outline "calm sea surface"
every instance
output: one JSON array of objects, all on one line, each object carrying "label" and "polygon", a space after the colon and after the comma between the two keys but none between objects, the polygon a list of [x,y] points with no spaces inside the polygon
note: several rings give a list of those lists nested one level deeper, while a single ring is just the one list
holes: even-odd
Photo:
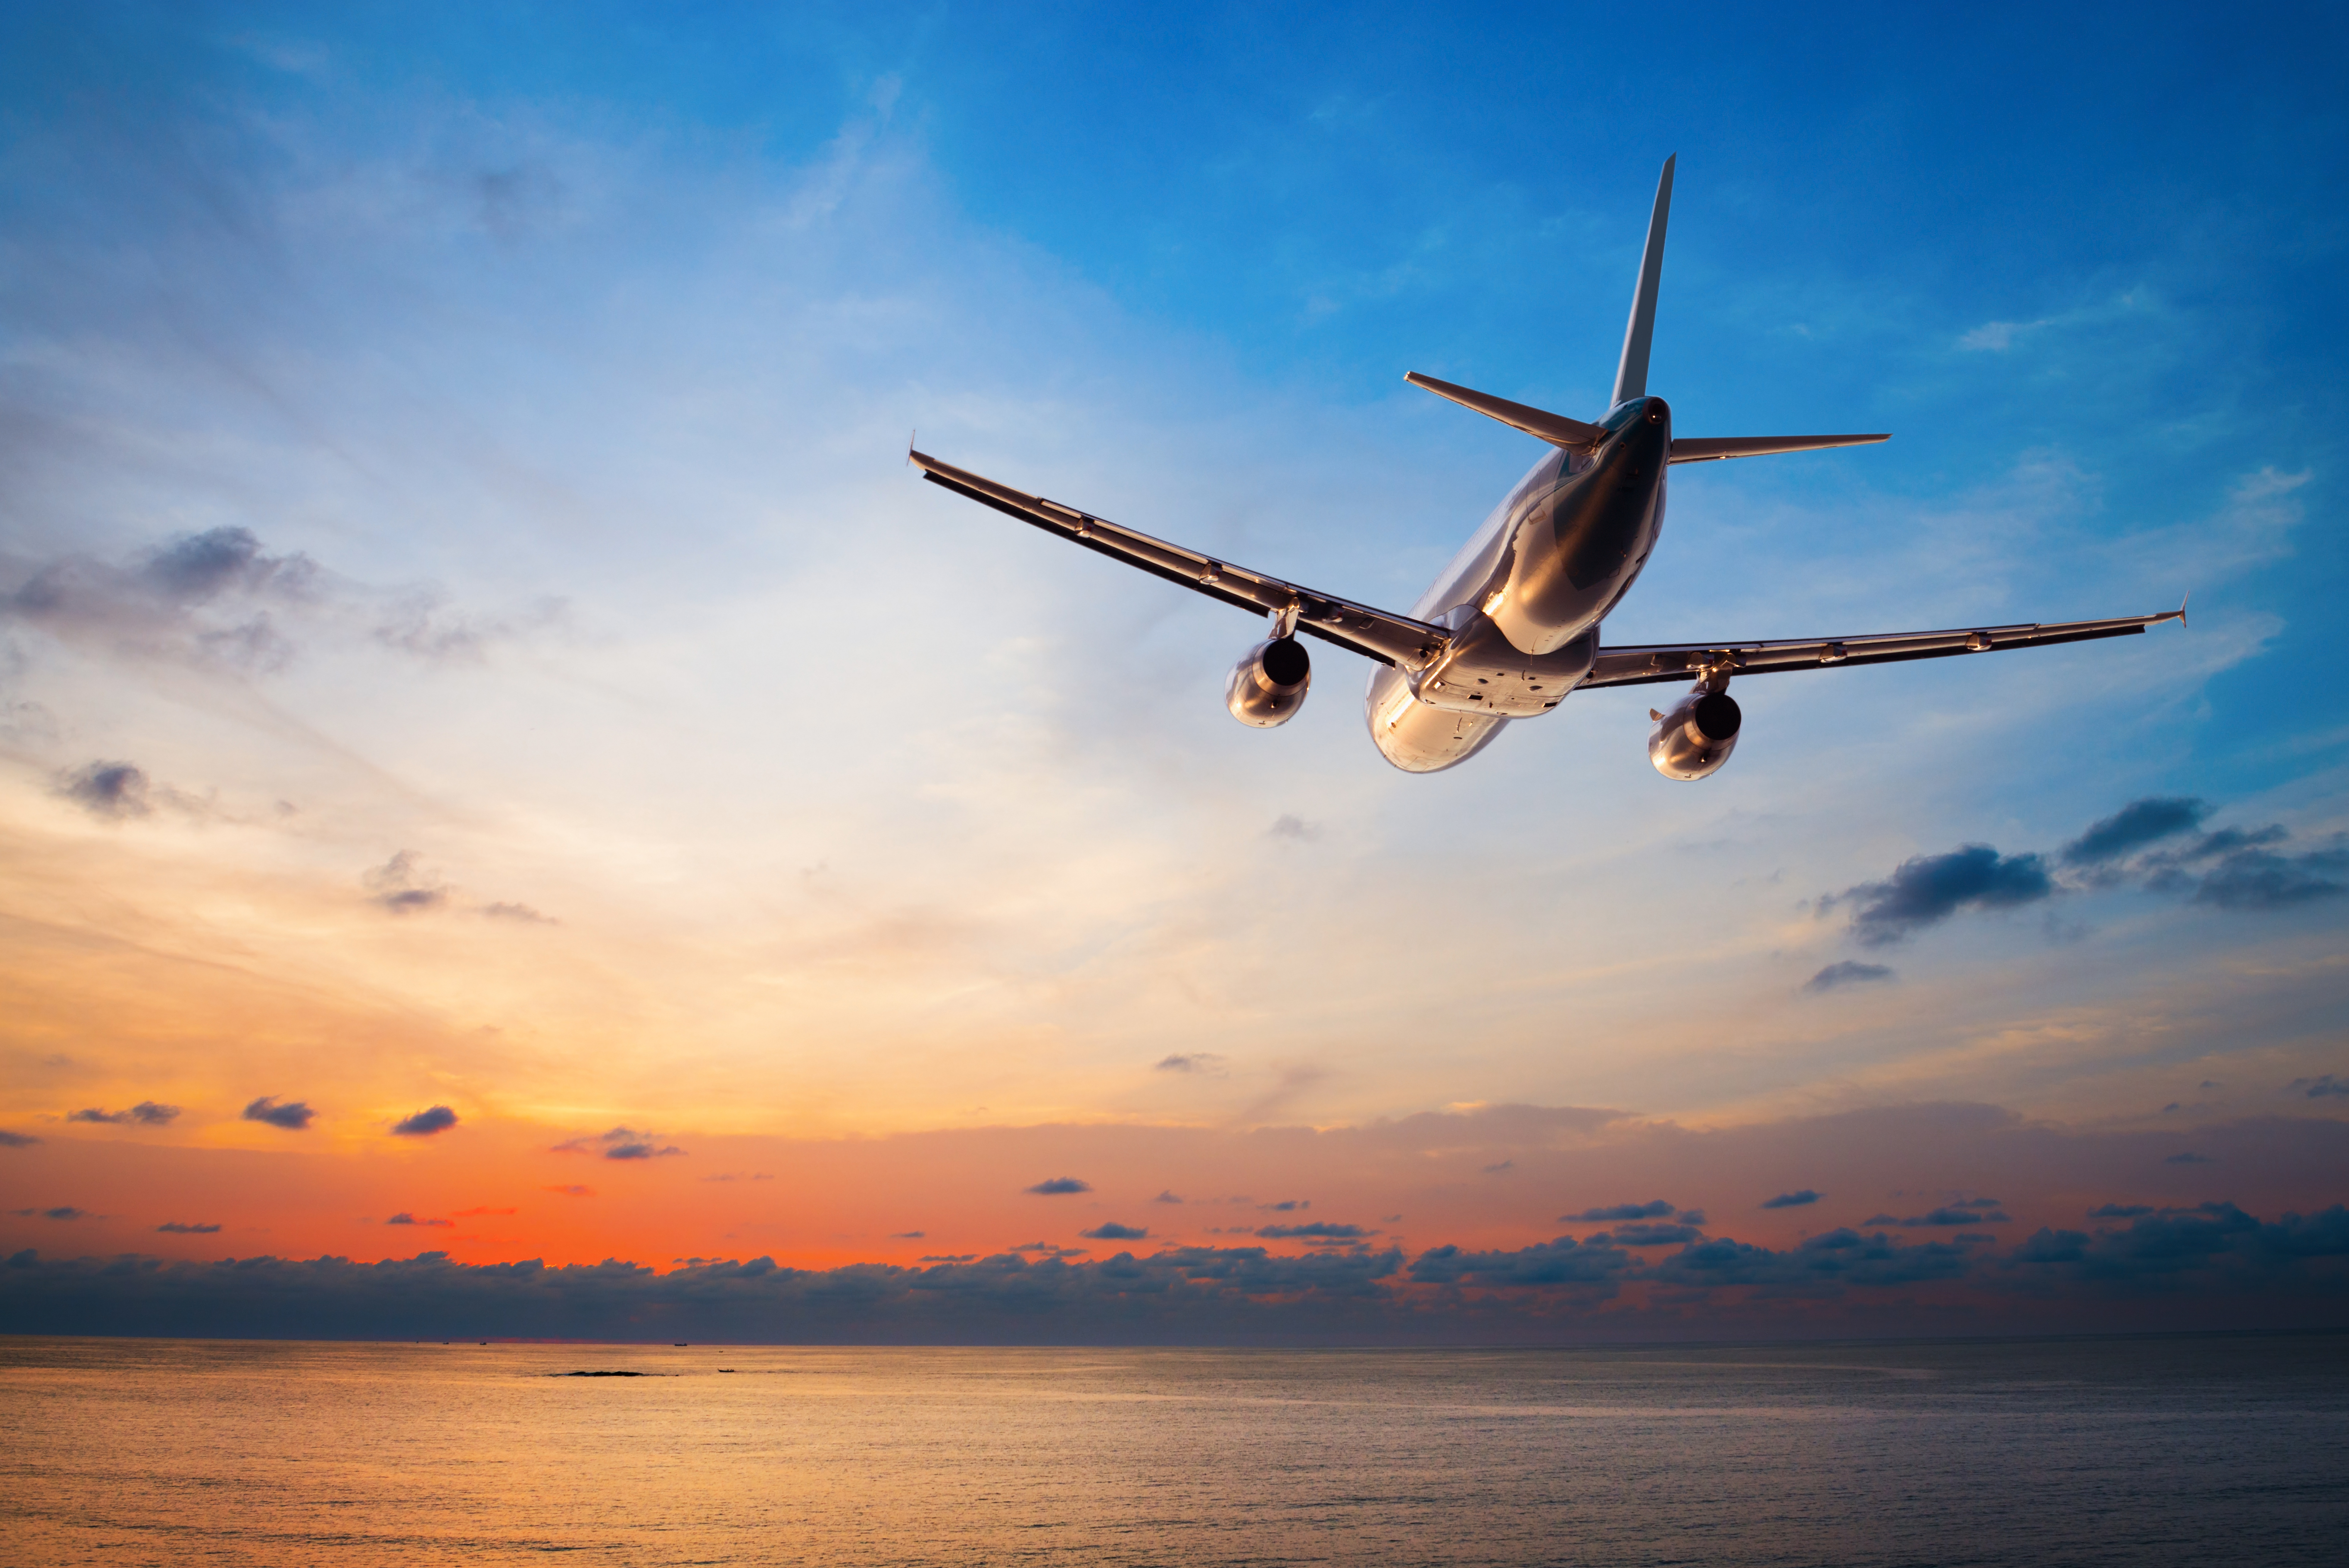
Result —
[{"label": "calm sea surface", "polygon": [[[378,1345],[0,1339],[0,1555],[11,1563],[536,1563],[552,1552],[611,1563],[2338,1563],[2349,1560],[2349,1337],[2310,1337],[1526,1352],[913,1350]],[[567,1378],[570,1370],[631,1370],[657,1377]]]}]

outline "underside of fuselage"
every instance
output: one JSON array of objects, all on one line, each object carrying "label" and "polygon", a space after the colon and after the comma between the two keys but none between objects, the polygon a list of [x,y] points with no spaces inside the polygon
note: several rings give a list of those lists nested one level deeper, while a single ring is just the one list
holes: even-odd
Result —
[{"label": "underside of fuselage", "polygon": [[1590,451],[1554,451],[1530,470],[1416,605],[1413,614],[1452,632],[1444,655],[1418,673],[1383,666],[1371,676],[1364,711],[1372,739],[1388,761],[1410,772],[1433,772],[1456,765],[1490,744],[1508,720],[1548,713],[1588,674],[1601,621],[1634,583],[1661,536],[1671,436],[1670,409],[1661,398],[1640,397],[1620,404],[1603,423],[1607,438]]}]

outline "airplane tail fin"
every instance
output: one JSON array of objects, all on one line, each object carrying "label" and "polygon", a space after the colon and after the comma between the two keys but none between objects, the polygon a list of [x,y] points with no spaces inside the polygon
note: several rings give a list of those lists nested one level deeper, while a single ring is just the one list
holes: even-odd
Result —
[{"label": "airplane tail fin", "polygon": [[1676,154],[1663,165],[1652,209],[1644,253],[1619,366],[1610,407],[1646,395],[1646,386]]}]

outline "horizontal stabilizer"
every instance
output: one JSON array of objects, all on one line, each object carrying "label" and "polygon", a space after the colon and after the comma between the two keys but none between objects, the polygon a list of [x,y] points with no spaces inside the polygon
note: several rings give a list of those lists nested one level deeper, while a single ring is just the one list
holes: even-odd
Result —
[{"label": "horizontal stabilizer", "polygon": [[1675,463],[1721,459],[1878,443],[1890,439],[1889,434],[1846,434],[1832,435],[1673,439],[1669,462]]},{"label": "horizontal stabilizer", "polygon": [[1413,372],[1406,375],[1407,382],[1558,447],[1578,449],[1598,446],[1607,436],[1605,428]]}]

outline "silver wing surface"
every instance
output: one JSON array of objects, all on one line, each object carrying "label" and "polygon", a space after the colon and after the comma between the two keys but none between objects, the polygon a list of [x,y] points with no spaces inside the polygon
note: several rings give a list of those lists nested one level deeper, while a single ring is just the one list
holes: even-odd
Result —
[{"label": "silver wing surface", "polygon": [[1705,666],[1727,665],[1735,676],[1841,665],[1872,665],[2062,644],[2141,634],[2150,625],[2185,618],[2182,609],[2157,614],[2057,624],[2039,624],[1775,642],[1727,642],[1599,648],[1591,672],[1578,689],[1690,680]]},{"label": "silver wing surface", "polygon": [[1296,630],[1391,665],[1416,671],[1439,655],[1449,637],[1443,628],[1300,586],[1153,537],[1047,499],[1018,490],[912,450],[909,459],[931,482],[1090,549],[1235,606],[1268,614],[1297,610]]}]

